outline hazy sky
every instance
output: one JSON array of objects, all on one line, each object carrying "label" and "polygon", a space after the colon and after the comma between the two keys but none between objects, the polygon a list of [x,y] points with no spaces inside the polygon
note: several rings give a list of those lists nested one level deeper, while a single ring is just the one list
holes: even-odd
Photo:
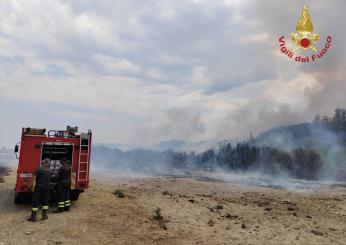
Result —
[{"label": "hazy sky", "polygon": [[118,142],[134,144],[149,144],[168,139],[204,140],[213,139],[240,139],[248,136],[250,131],[256,134],[273,126],[310,120],[318,113],[332,113],[337,106],[346,107],[345,50],[345,30],[344,25],[346,1],[307,0],[315,30],[322,38],[315,46],[323,48],[327,35],[332,35],[332,46],[325,57],[317,62],[309,64],[297,64],[279,53],[278,38],[284,34],[287,38],[294,31],[304,2],[296,0],[291,1],[189,0],[101,0],[0,0],[0,145],[11,146],[19,141],[21,126],[42,127],[53,129],[63,129],[67,125],[78,125],[82,130],[93,129],[96,142]]}]

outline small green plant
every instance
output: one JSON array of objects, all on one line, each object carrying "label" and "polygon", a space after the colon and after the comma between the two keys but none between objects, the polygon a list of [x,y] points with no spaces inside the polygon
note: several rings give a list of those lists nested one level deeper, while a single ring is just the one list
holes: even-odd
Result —
[{"label": "small green plant", "polygon": [[214,220],[210,218],[207,223],[209,226],[214,226],[215,225],[215,221]]},{"label": "small green plant", "polygon": [[164,220],[163,216],[161,212],[161,208],[157,207],[153,212],[153,220],[159,221],[158,222],[159,225],[162,229],[167,230],[167,228],[166,224],[167,220]]},{"label": "small green plant", "polygon": [[161,212],[161,208],[157,207],[153,212],[153,219],[156,220],[163,220],[163,217]]},{"label": "small green plant", "polygon": [[118,190],[118,189],[114,191],[113,194],[119,198],[124,198],[124,192],[122,190]]}]

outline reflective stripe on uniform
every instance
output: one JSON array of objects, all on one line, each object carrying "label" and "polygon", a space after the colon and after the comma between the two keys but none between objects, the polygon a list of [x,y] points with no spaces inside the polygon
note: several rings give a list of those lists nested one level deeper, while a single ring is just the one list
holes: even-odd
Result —
[{"label": "reflective stripe on uniform", "polygon": [[48,210],[49,207],[47,206],[42,206],[43,211],[44,210]]},{"label": "reflective stripe on uniform", "polygon": [[63,208],[64,206],[64,202],[59,202],[58,205],[59,208]]},{"label": "reflective stripe on uniform", "polygon": [[65,206],[70,206],[70,200],[66,200],[65,202]]},{"label": "reflective stripe on uniform", "polygon": [[36,208],[32,208],[33,213],[34,212],[37,212],[38,210],[37,206]]},{"label": "reflective stripe on uniform", "polygon": [[70,203],[70,200],[66,200],[65,203]]}]

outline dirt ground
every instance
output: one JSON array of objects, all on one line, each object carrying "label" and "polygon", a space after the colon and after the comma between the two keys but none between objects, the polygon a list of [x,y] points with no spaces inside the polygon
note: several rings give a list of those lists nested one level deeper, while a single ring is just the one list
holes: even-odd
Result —
[{"label": "dirt ground", "polygon": [[[0,245],[7,244],[305,244],[346,244],[346,188],[336,187],[312,193],[302,193],[275,189],[255,187],[247,187],[226,183],[212,182],[201,179],[191,178],[167,177],[144,178],[105,174],[94,175],[90,184],[90,189],[81,195],[79,200],[73,203],[71,211],[60,214],[49,213],[49,219],[44,222],[31,223],[26,221],[30,211],[30,205],[14,206],[13,201],[14,196],[15,170],[4,178],[5,183],[0,183]],[[124,198],[118,197],[112,193],[117,189],[123,191]],[[158,207],[161,209],[161,216],[157,213],[155,220],[152,212]]]}]

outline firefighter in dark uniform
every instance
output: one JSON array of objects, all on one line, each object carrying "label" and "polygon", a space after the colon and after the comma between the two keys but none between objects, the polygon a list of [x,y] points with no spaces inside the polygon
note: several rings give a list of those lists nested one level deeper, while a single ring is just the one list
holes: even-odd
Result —
[{"label": "firefighter in dark uniform", "polygon": [[64,158],[60,160],[61,166],[59,169],[57,174],[58,178],[58,182],[57,186],[59,198],[58,207],[54,212],[55,213],[60,213],[64,211],[69,211],[71,203],[70,204],[70,199],[71,179],[71,168],[69,164],[68,163],[66,158]]},{"label": "firefighter in dark uniform", "polygon": [[47,213],[48,211],[48,206],[50,190],[50,186],[51,182],[52,172],[50,168],[50,159],[47,158],[43,160],[42,164],[43,165],[38,168],[34,174],[36,178],[36,182],[34,192],[32,198],[32,210],[31,217],[27,220],[32,222],[36,222],[36,218],[38,210],[38,207],[41,202],[42,206],[42,220],[46,220],[48,217]]}]

